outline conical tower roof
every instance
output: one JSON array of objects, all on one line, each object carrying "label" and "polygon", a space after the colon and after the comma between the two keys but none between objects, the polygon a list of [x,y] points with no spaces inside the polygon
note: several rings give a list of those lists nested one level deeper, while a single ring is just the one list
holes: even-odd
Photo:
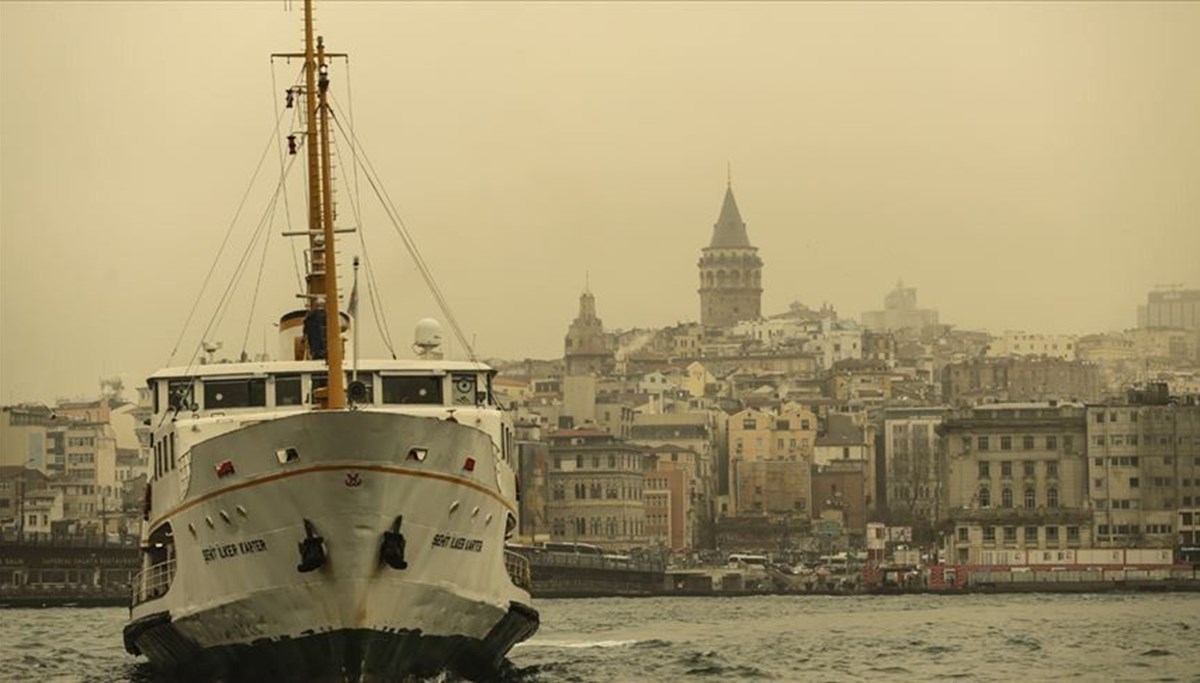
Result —
[{"label": "conical tower roof", "polygon": [[746,230],[746,226],[740,215],[732,190],[729,184],[726,191],[718,220],[715,224],[710,248],[726,248],[751,247]]}]

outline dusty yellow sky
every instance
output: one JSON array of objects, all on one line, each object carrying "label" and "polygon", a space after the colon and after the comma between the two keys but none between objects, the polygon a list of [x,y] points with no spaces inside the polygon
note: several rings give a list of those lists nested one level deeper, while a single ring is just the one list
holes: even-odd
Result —
[{"label": "dusty yellow sky", "polygon": [[[876,308],[899,277],[919,289],[921,303],[960,327],[1081,333],[1134,326],[1136,306],[1156,283],[1200,284],[1200,3],[830,4],[804,3],[455,3],[331,2],[319,7],[319,27],[333,49],[352,53],[350,80],[358,134],[482,356],[557,356],[587,271],[607,327],[656,326],[698,318],[696,262],[719,211],[728,161],[750,237],[764,258],[764,311],[781,311],[791,300],[833,304],[845,317]],[[300,13],[275,2],[20,2],[0,1],[0,402],[94,393],[98,376],[122,373],[133,382],[165,362],[274,123],[270,52],[298,49]],[[232,350],[260,351],[271,320],[295,303],[295,275],[278,216],[256,312],[248,314],[256,264],[212,337]],[[436,312],[381,212],[367,212],[364,225],[394,336],[406,348],[413,320]],[[248,202],[217,280],[230,271],[263,212],[265,194]],[[192,349],[218,297],[209,295],[183,345]],[[279,159],[270,156],[262,180],[273,182]],[[295,69],[276,68],[277,91]],[[363,350],[382,349],[371,330]]]}]

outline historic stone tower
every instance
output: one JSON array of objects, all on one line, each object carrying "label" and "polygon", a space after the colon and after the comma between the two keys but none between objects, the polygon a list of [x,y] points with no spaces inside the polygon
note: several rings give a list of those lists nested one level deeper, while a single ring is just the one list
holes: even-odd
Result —
[{"label": "historic stone tower", "polygon": [[604,332],[602,322],[596,315],[595,296],[589,291],[585,290],[580,297],[578,317],[570,324],[564,344],[565,375],[571,376],[595,373],[602,374],[611,368],[614,356]]},{"label": "historic stone tower", "polygon": [[699,264],[700,278],[701,322],[704,327],[732,327],[737,321],[761,318],[761,285],[762,261],[749,240],[730,185],[728,185],[718,220],[715,224],[710,246],[703,248]]}]

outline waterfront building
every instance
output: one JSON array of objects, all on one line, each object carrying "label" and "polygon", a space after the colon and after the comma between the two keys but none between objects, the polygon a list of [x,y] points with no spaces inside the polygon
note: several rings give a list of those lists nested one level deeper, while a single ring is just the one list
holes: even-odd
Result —
[{"label": "waterfront building", "polygon": [[717,463],[718,413],[711,411],[688,411],[657,414],[635,414],[631,434],[631,442],[647,447],[657,461],[657,469],[683,469],[687,471],[685,493],[688,498],[686,509],[687,519],[682,523],[686,530],[688,546],[694,548],[712,547],[711,522],[716,513],[716,500],[718,484]]},{"label": "waterfront building", "polygon": [[643,499],[645,449],[627,442],[613,435],[594,429],[562,429],[548,435],[550,467],[547,477],[550,496],[547,505],[551,537],[557,541],[592,543],[613,551],[623,551],[643,544],[645,532],[645,507]]},{"label": "waterfront building", "polygon": [[812,487],[813,493],[812,516],[814,520],[837,521],[842,533],[854,537],[862,538],[865,534],[868,511],[868,500],[867,496],[868,482],[866,468],[861,460],[837,461],[814,467],[812,475]]},{"label": "waterfront building", "polygon": [[1088,501],[1085,408],[1078,403],[1033,402],[980,405],[951,412],[937,429],[945,463],[945,509],[941,517],[948,520],[951,529],[944,539],[945,558],[955,564],[1026,564],[1032,559],[1055,559],[1056,551],[1091,547],[1091,509]]},{"label": "waterfront building", "polygon": [[943,407],[918,407],[914,408],[889,408],[884,410],[882,417],[885,495],[887,518],[892,526],[909,526],[931,530],[938,525],[939,502],[941,495],[940,437],[937,430],[948,410]]},{"label": "waterfront building", "polygon": [[[853,527],[846,530],[864,534],[866,516],[875,511],[877,503],[875,453],[875,432],[873,426],[865,423],[865,414],[830,413],[824,418],[822,429],[816,438],[814,452],[814,487],[818,474],[827,474],[820,481],[840,482],[844,506],[861,506],[862,514],[857,514],[858,507],[847,507],[848,516],[845,523],[853,522]],[[850,485],[853,480],[860,489],[855,492],[846,491],[844,487]],[[850,471],[859,473],[851,476]]]},{"label": "waterfront building", "polygon": [[868,330],[875,332],[906,330],[918,331],[938,325],[938,312],[933,309],[921,309],[917,307],[917,288],[903,286],[903,281],[899,281],[895,289],[885,296],[884,310],[864,312],[862,316],[863,326]]},{"label": "waterfront building", "polygon": [[1102,547],[1149,547],[1168,548],[1184,542],[1180,525],[1182,512],[1200,507],[1200,396],[1169,397],[1166,385],[1158,384],[1145,391],[1131,391],[1125,403],[1087,406],[1087,434],[1090,489],[1096,543]]},{"label": "waterfront building", "polygon": [[695,547],[694,542],[697,536],[694,516],[692,510],[692,495],[690,491],[693,485],[689,466],[685,463],[671,462],[670,455],[679,456],[679,451],[669,451],[670,445],[649,450],[646,463],[649,468],[644,475],[645,483],[643,493],[645,503],[646,539],[649,543],[674,552],[685,552]]},{"label": "waterfront building", "polygon": [[700,281],[701,324],[706,328],[730,328],[740,321],[761,318],[762,272],[763,264],[756,247],[751,245],[730,184],[728,185],[717,222],[713,226],[712,238],[708,246],[704,247],[698,264]]}]

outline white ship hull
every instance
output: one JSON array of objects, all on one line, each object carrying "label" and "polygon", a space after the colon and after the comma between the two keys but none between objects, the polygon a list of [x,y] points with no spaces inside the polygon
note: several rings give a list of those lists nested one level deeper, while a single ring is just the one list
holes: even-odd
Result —
[{"label": "white ship hull", "polygon": [[[144,583],[126,631],[126,647],[147,656],[156,666],[182,674],[227,680],[391,680],[448,670],[474,678],[490,676],[512,645],[534,633],[538,622],[526,589],[512,583],[504,551],[505,526],[516,502],[503,491],[496,447],[485,431],[444,419],[364,410],[295,413],[251,424],[195,444],[180,484],[178,503],[164,510],[157,499],[150,529],[171,523],[175,564],[168,581]],[[303,541],[318,536],[307,544],[323,551],[319,566],[303,569]],[[394,539],[389,553],[383,547],[387,531],[403,537],[402,558]],[[287,463],[277,452],[290,447],[298,457]],[[224,461],[231,463],[232,472],[217,472]]]}]

